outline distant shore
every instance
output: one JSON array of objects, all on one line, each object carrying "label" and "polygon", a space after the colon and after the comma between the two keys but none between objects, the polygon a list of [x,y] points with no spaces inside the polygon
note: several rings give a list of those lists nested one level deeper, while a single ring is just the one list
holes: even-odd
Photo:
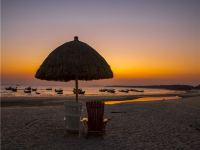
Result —
[{"label": "distant shore", "polygon": [[134,88],[146,88],[157,89],[161,89],[176,90],[182,90],[180,91],[185,90],[200,89],[200,85],[196,86],[186,85],[152,85],[138,86],[137,85],[135,86],[118,85],[112,85],[108,86],[105,87],[119,87]]}]

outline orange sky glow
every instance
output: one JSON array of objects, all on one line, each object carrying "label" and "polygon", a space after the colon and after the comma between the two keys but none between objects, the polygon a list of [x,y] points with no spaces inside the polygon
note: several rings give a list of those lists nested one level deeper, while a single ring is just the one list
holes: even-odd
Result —
[{"label": "orange sky glow", "polygon": [[[73,9],[69,8],[71,10],[55,9],[58,11],[52,12],[51,9],[54,6],[59,8],[66,4],[63,0],[60,4],[53,2],[47,5],[39,1],[32,1],[24,3],[20,0],[21,3],[14,5],[15,1],[10,1],[2,0],[2,23],[1,72],[2,82],[6,84],[14,81],[23,83],[22,78],[35,81],[34,74],[49,53],[63,43],[73,40],[74,35],[78,35],[80,40],[88,44],[98,51],[107,61],[110,65],[114,73],[114,77],[113,82],[107,82],[111,84],[154,84],[153,80],[157,84],[175,83],[176,84],[199,84],[200,80],[200,44],[200,25],[195,4],[189,6],[185,2],[178,8],[181,10],[174,10],[178,4],[172,2],[169,4],[152,5],[138,2],[138,7],[133,4],[121,4],[115,3],[113,6],[105,1],[92,4],[88,6],[84,5],[82,11],[73,13]],[[69,3],[81,9],[82,4],[71,1]],[[92,15],[88,7],[94,8],[95,6],[96,10]],[[105,9],[102,12],[98,6]],[[165,9],[173,9],[170,11],[165,11]],[[29,9],[24,8],[23,5],[28,7]],[[112,7],[103,8],[108,5]],[[123,10],[118,10],[119,6]],[[146,9],[142,11],[140,7]],[[134,82],[124,82],[126,80]],[[151,80],[151,82],[146,82],[146,80]],[[194,12],[190,14],[192,9]],[[121,82],[114,82],[118,80]],[[133,81],[140,80],[137,82]]]}]

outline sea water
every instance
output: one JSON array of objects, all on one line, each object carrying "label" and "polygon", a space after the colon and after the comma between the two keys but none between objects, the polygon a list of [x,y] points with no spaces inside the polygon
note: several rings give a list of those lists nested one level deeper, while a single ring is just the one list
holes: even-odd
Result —
[{"label": "sea water", "polygon": [[[127,93],[121,92],[118,90],[122,90],[129,89],[131,88],[121,87],[112,87],[94,86],[86,86],[84,87],[78,87],[85,91],[85,94],[83,95],[99,96],[103,96],[122,95],[150,95],[169,94],[175,94],[173,95],[184,93],[184,91],[180,91],[163,89],[159,89],[141,88],[132,88],[138,90],[142,90],[145,92],[140,92],[130,91]],[[26,93],[25,94],[24,89],[29,86],[22,85],[21,86],[17,86],[17,92],[15,92],[8,90],[4,89],[9,86],[1,86],[1,96],[4,97],[17,97],[22,96],[29,97],[34,96],[38,97],[53,96],[70,96],[74,95],[73,92],[73,88],[75,87],[65,86],[32,86],[32,88],[37,88],[37,92],[41,94],[37,94],[34,90],[30,93]],[[109,89],[115,89],[116,92],[114,93],[104,92],[100,92],[99,90],[104,88]],[[55,91],[55,89],[63,89],[63,94],[57,94]],[[47,90],[47,88],[52,88],[52,90]],[[16,86],[11,86],[14,87]]]}]

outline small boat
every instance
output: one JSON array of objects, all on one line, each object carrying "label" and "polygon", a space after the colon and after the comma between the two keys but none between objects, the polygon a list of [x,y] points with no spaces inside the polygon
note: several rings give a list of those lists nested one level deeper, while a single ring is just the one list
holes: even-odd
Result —
[{"label": "small boat", "polygon": [[79,94],[85,94],[85,91],[79,91],[78,95]]},{"label": "small boat", "polygon": [[12,87],[10,86],[8,87],[6,87],[5,90],[12,90]]},{"label": "small boat", "polygon": [[[78,89],[78,94],[85,94],[85,91],[81,90],[83,89]],[[74,87],[73,92],[75,95],[76,93],[76,89]]]},{"label": "small boat", "polygon": [[37,91],[37,88],[32,88],[32,91]]},{"label": "small boat", "polygon": [[63,89],[55,89],[55,92],[63,92]]},{"label": "small boat", "polygon": [[99,92],[106,92],[108,90],[106,89],[100,89]]},{"label": "small boat", "polygon": [[125,90],[119,90],[119,92],[129,93],[128,92],[130,91],[127,89]]},{"label": "small boat", "polygon": [[52,88],[46,88],[46,90],[52,90]]},{"label": "small boat", "polygon": [[31,87],[29,86],[30,87],[27,87],[24,89],[28,91],[31,90]]},{"label": "small boat", "polygon": [[58,94],[63,94],[63,91],[58,91],[60,92],[55,92]]},{"label": "small boat", "polygon": [[11,88],[11,91],[16,92],[17,92],[17,87],[13,88]]},{"label": "small boat", "polygon": [[115,89],[100,89],[99,92],[106,92],[115,93]]},{"label": "small boat", "polygon": [[41,93],[38,92],[34,92],[39,95]]},{"label": "small boat", "polygon": [[9,90],[15,92],[17,92],[17,87],[13,87],[10,86],[5,88],[7,90]]},{"label": "small boat", "polygon": [[107,92],[111,93],[115,93],[115,89],[107,89]]},{"label": "small boat", "polygon": [[25,93],[31,93],[31,90],[29,90],[25,89],[24,92]]}]

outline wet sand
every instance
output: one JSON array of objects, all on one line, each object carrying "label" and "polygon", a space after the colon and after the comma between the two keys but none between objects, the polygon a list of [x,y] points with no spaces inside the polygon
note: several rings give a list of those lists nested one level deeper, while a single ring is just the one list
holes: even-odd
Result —
[{"label": "wet sand", "polygon": [[[106,134],[103,138],[93,137],[86,139],[83,137],[79,137],[72,135],[65,137],[64,134],[64,123],[63,119],[64,115],[64,108],[61,104],[64,99],[60,98],[60,104],[58,105],[39,106],[35,105],[31,107],[20,106],[11,106],[1,107],[1,129],[2,149],[18,149],[22,150],[33,149],[38,150],[42,149],[77,150],[103,150],[101,149],[110,150],[122,150],[146,149],[150,150],[161,149],[167,149],[196,150],[200,149],[200,96],[190,97],[177,100],[168,100],[158,101],[140,102],[124,103],[112,105],[105,105],[105,116],[111,118],[111,120],[108,124],[106,130]],[[86,116],[86,110],[84,106],[83,116]],[[83,104],[86,102],[82,99]],[[91,99],[95,99],[95,97],[91,97]],[[41,102],[41,98],[37,100]],[[112,113],[114,112],[120,112],[118,113]]]},{"label": "wet sand", "polygon": [[[24,107],[25,106],[30,106],[28,107],[37,106],[48,106],[63,105],[64,101],[72,100],[76,100],[74,95],[68,96],[61,95],[63,96],[50,96],[52,97],[46,96],[42,97],[40,96],[36,97],[32,96],[28,97],[18,97],[20,96],[12,97],[1,97],[1,107],[20,106]],[[80,101],[95,100],[105,101],[112,100],[130,100],[143,97],[161,97],[174,96],[187,97],[200,96],[200,91],[196,91],[194,92],[188,92],[181,94],[156,94],[138,95],[114,95],[116,94],[110,95],[80,95],[79,98]]]}]

